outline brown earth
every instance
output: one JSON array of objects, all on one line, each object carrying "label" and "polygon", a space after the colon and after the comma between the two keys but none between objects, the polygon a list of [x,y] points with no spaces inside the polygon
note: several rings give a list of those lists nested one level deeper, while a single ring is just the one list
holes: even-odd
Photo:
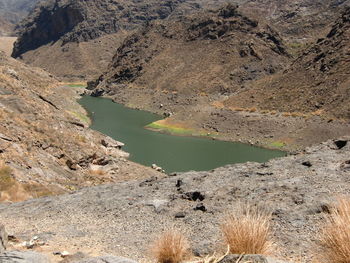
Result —
[{"label": "brown earth", "polygon": [[288,40],[291,49],[297,49],[304,46],[311,41],[313,41],[322,36],[328,31],[335,18],[339,16],[343,8],[350,5],[350,0],[295,0],[291,1],[277,0],[256,0],[254,1],[242,1],[240,9],[241,9],[248,14],[266,18],[270,24],[274,25],[282,35],[284,39]]},{"label": "brown earth", "polygon": [[103,36],[96,39],[78,43],[72,42],[62,45],[62,40],[44,45],[34,50],[28,51],[21,56],[21,60],[33,66],[40,67],[47,71],[52,73],[59,78],[65,81],[84,81],[87,76],[96,76],[107,67],[110,62],[110,58],[112,57],[120,43],[126,33],[120,31],[117,33]]},{"label": "brown earth", "polygon": [[[0,175],[1,201],[17,201],[35,197],[67,192],[86,186],[152,176],[158,174],[153,170],[131,162],[126,159],[128,154],[114,147],[114,141],[99,133],[88,129],[89,121],[85,115],[85,112],[75,100],[82,90],[71,88],[60,83],[45,71],[26,66],[0,52],[0,149],[1,171]],[[102,144],[102,139],[108,142]]]},{"label": "brown earth", "polygon": [[0,37],[3,36],[8,36],[12,34],[13,33],[13,29],[14,25],[6,21],[2,18],[0,18]]},{"label": "brown earth", "polygon": [[8,56],[12,55],[11,54],[13,49],[13,45],[16,40],[16,37],[0,37],[0,51],[6,52],[4,53]]}]

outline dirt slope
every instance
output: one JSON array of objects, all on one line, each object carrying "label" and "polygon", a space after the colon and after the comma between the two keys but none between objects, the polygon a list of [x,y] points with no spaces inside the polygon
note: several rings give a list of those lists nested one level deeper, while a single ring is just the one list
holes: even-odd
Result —
[{"label": "dirt slope", "polygon": [[[106,136],[88,129],[88,120],[85,116],[84,111],[75,100],[78,92],[67,86],[63,86],[49,74],[41,70],[29,67],[7,56],[0,52],[0,188],[0,201],[16,201],[46,195],[68,192],[86,186],[146,176],[156,174],[152,170],[130,162],[126,160],[127,154],[113,146],[113,140],[109,141]],[[102,145],[102,139],[107,140],[107,144]]]}]

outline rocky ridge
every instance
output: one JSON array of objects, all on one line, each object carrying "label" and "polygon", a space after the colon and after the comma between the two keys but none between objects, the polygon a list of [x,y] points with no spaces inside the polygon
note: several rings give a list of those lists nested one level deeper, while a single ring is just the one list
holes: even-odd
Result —
[{"label": "rocky ridge", "polygon": [[224,251],[218,229],[220,222],[226,211],[235,210],[240,203],[247,203],[269,209],[273,215],[274,238],[281,249],[277,257],[293,260],[300,260],[300,256],[307,262],[311,262],[312,255],[317,255],[317,236],[325,215],[329,210],[335,197],[342,194],[349,194],[350,162],[349,158],[350,144],[349,138],[342,138],[311,147],[297,154],[272,160],[264,164],[250,163],[232,165],[205,172],[188,172],[161,178],[157,177],[108,185],[92,187],[77,191],[73,194],[42,198],[19,203],[0,205],[0,219],[18,240],[29,240],[34,236],[45,242],[46,246],[40,246],[35,249],[48,253],[67,250],[73,254],[79,251],[89,254],[98,255],[109,253],[140,260],[144,258],[149,244],[157,234],[173,225],[186,230],[193,246],[194,253],[198,255],[206,255],[216,251]]}]

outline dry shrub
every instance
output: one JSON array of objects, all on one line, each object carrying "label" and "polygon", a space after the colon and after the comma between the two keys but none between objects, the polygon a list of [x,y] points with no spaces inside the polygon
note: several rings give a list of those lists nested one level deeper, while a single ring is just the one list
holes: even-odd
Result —
[{"label": "dry shrub", "polygon": [[226,243],[229,247],[230,253],[235,254],[271,254],[274,250],[274,245],[271,239],[271,230],[270,223],[271,215],[268,213],[253,207],[247,206],[240,206],[238,210],[227,215],[222,223],[221,228]]},{"label": "dry shrub", "polygon": [[187,258],[190,254],[190,247],[189,243],[183,233],[182,233],[174,228],[172,228],[161,235],[159,237],[154,243],[151,251],[153,256],[157,261],[159,263],[177,263],[181,262]]},{"label": "dry shrub", "polygon": [[30,198],[31,197],[23,188],[23,186],[18,183],[12,176],[12,170],[11,168],[0,161],[0,202],[9,201],[13,202],[17,202],[25,200]]},{"label": "dry shrub", "polygon": [[337,203],[331,210],[331,213],[327,216],[326,221],[323,228],[321,233],[320,242],[322,249],[320,252],[320,259],[322,262],[335,263],[350,263],[350,198],[338,198]]}]

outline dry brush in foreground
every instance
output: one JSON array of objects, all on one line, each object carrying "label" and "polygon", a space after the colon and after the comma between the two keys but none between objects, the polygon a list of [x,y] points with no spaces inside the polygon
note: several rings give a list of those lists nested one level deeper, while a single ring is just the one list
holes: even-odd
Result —
[{"label": "dry brush in foreground", "polygon": [[152,253],[154,257],[158,263],[178,263],[184,261],[190,254],[190,246],[188,241],[182,232],[173,228],[172,228],[161,235],[154,243],[152,249]]},{"label": "dry brush in foreground", "polygon": [[336,205],[331,209],[331,213],[327,216],[326,221],[322,230],[321,235],[320,242],[322,250],[320,252],[320,261],[330,263],[350,263],[350,198],[339,198]]},{"label": "dry brush in foreground", "polygon": [[271,238],[271,232],[270,221],[271,217],[269,213],[261,211],[257,208],[249,207],[250,206],[245,207],[241,206],[236,212],[232,212],[226,216],[221,226],[221,229],[226,243],[229,247],[230,254],[271,254],[274,250],[274,244]]}]

